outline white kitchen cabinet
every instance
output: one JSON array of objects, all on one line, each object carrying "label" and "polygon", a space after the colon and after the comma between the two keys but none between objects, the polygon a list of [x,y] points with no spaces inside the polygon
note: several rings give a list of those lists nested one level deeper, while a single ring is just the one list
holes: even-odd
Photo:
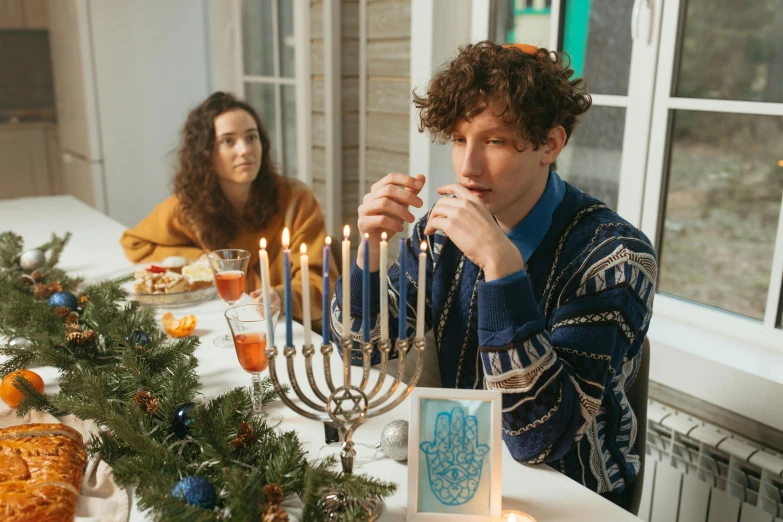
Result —
[{"label": "white kitchen cabinet", "polygon": [[25,29],[25,23],[24,8],[22,0],[0,0],[0,29]]},{"label": "white kitchen cabinet", "polygon": [[50,147],[57,148],[56,144],[51,143],[51,135],[56,134],[56,127],[49,123],[22,123],[0,125],[0,199],[6,199],[20,197],[54,195],[53,175],[55,175],[50,166],[60,158],[50,156]]}]

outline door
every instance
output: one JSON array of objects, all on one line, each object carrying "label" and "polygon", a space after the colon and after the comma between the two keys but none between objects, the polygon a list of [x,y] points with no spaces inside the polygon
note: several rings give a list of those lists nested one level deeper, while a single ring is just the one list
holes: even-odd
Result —
[{"label": "door", "polygon": [[97,209],[104,208],[103,180],[103,165],[99,162],[89,162],[66,151],[62,156],[62,174],[64,193],[72,195],[87,204]]}]

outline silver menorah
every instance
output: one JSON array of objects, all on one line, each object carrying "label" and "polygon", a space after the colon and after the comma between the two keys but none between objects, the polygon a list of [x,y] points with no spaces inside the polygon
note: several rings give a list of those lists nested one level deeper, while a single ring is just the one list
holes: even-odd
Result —
[{"label": "silver menorah", "polygon": [[[284,355],[287,361],[287,371],[291,386],[302,405],[298,404],[282,391],[276,368],[277,349],[275,345],[266,349],[271,380],[281,400],[294,411],[307,418],[335,425],[344,440],[340,454],[343,472],[351,475],[356,454],[352,440],[355,430],[369,419],[382,415],[396,407],[411,393],[422,373],[425,342],[424,338],[414,338],[413,345],[417,357],[415,371],[406,389],[394,396],[405,373],[405,361],[411,345],[407,340],[396,340],[396,349],[399,356],[399,366],[393,383],[382,395],[392,343],[388,340],[381,342],[379,348],[381,359],[377,381],[369,392],[366,391],[370,380],[371,356],[373,347],[371,342],[360,342],[362,357],[362,376],[359,386],[353,386],[351,378],[351,351],[353,344],[351,337],[343,337],[341,341],[343,372],[342,386],[335,386],[331,370],[331,356],[334,348],[331,343],[321,345],[327,391],[321,390],[316,382],[313,371],[313,357],[315,350],[312,344],[301,349],[305,359],[307,380],[315,399],[308,396],[299,384],[294,368],[295,346],[285,346]],[[377,495],[367,499],[350,499],[339,491],[330,491],[322,499],[322,506],[329,516],[336,518],[339,514],[357,503],[367,514],[369,520],[376,520],[384,508],[381,500]]]}]

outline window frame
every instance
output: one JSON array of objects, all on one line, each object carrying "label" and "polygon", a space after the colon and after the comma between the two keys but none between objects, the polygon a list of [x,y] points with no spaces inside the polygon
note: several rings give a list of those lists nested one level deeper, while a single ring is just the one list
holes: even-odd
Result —
[{"label": "window frame", "polygon": [[281,75],[280,52],[279,8],[280,2],[291,0],[272,0],[273,34],[273,56],[274,76],[245,74],[243,35],[244,28],[242,16],[244,4],[251,0],[234,0],[232,5],[235,23],[234,39],[235,91],[242,99],[246,100],[246,84],[274,85],[275,91],[275,131],[281,143],[273,144],[274,159],[282,175],[286,173],[285,157],[283,153],[284,141],[283,127],[282,86],[291,86],[295,87],[296,111],[294,120],[296,127],[296,153],[297,161],[296,178],[310,185],[312,181],[311,156],[311,134],[303,130],[311,128],[311,109],[312,103],[310,85],[310,12],[308,0],[293,0],[294,27],[294,77],[289,77]]},{"label": "window frame", "polygon": [[[670,150],[669,135],[672,111],[677,110],[783,116],[783,103],[755,102],[685,98],[672,95],[678,48],[678,39],[683,11],[686,4],[680,0],[667,0],[662,8],[660,42],[658,53],[654,95],[650,123],[650,144],[643,190],[641,229],[651,240],[656,248],[660,247],[661,230],[665,218],[664,205],[667,165]],[[776,327],[779,310],[783,280],[783,205],[782,201],[779,216],[764,318],[760,321],[717,308],[661,293],[656,293],[655,314],[695,326],[717,334],[783,353],[783,330]]]}]

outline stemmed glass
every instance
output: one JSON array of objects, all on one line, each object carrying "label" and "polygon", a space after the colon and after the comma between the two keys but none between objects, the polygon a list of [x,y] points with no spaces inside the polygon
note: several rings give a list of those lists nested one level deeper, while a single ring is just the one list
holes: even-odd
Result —
[{"label": "stemmed glass", "polygon": [[[217,291],[222,300],[230,306],[240,300],[245,290],[246,275],[250,259],[250,252],[239,249],[222,249],[208,253],[208,259],[213,272]],[[231,337],[227,334],[214,339],[214,344],[223,348],[232,348],[234,344]]]},{"label": "stemmed glass", "polygon": [[[254,414],[266,419],[267,425],[271,427],[278,425],[282,420],[282,415],[278,413],[269,413],[264,411],[262,401],[262,390],[260,373],[267,369],[268,363],[265,353],[267,342],[266,328],[267,324],[263,304],[254,303],[234,306],[229,308],[224,314],[232,334],[233,342],[240,364],[245,371],[251,374],[251,394]],[[274,333],[280,313],[277,307],[271,306],[272,322],[272,332]]]}]

